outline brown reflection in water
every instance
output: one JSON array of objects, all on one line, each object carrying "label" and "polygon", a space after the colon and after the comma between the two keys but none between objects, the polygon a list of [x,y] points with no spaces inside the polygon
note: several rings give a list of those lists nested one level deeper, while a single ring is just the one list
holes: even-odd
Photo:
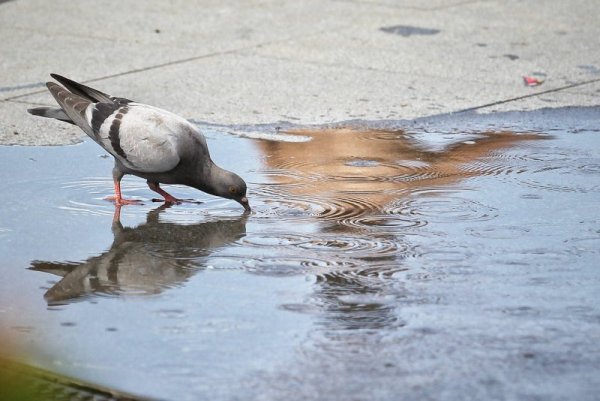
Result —
[{"label": "brown reflection in water", "polygon": [[459,182],[462,178],[488,174],[484,169],[464,167],[493,152],[514,146],[523,141],[545,138],[535,134],[518,134],[511,132],[484,132],[476,134],[476,138],[448,145],[442,150],[429,150],[402,131],[390,131],[339,129],[318,130],[299,130],[288,133],[310,136],[312,140],[305,142],[274,142],[262,141],[257,144],[265,155],[265,174],[271,177],[273,184],[290,184],[280,186],[285,193],[303,198],[310,198],[333,202],[348,199],[346,207],[353,204],[367,212],[380,211],[386,205],[395,200],[403,193],[427,187],[445,186]]},{"label": "brown reflection in water", "polygon": [[[315,205],[326,211],[309,214],[325,224],[322,231],[353,232],[375,244],[381,239],[402,244],[407,240],[402,234],[412,227],[393,220],[394,205],[411,194],[423,191],[422,195],[434,198],[442,196],[440,191],[426,191],[432,188],[455,186],[466,178],[497,173],[497,165],[490,169],[489,159],[482,163],[475,163],[487,157],[529,140],[538,140],[546,137],[535,134],[518,134],[511,132],[486,132],[469,135],[468,139],[457,142],[459,135],[453,135],[453,142],[433,150],[401,131],[361,131],[346,129],[317,131],[295,131],[290,133],[311,137],[309,142],[258,142],[265,157],[264,173],[272,182],[260,189],[282,204],[280,213],[285,214],[287,208]],[[335,347],[339,342],[342,352],[347,352],[349,342],[363,337],[346,337],[341,334],[356,331],[376,331],[382,328],[402,327],[405,323],[396,315],[398,300],[406,295],[394,280],[386,279],[404,268],[400,260],[403,252],[369,262],[369,257],[360,258],[362,263],[351,269],[336,269],[318,275],[318,285],[314,288],[313,302],[321,311],[317,325],[327,341],[322,345]],[[465,217],[465,213],[458,212],[448,219]],[[474,204],[464,203],[452,204],[468,208]],[[431,215],[443,213],[443,209],[430,211]],[[291,306],[299,311],[302,306]],[[424,218],[437,218],[423,214]],[[410,245],[398,247],[410,249]],[[374,245],[373,256],[377,249]]]},{"label": "brown reflection in water", "polygon": [[30,269],[54,274],[63,277],[45,293],[44,297],[49,305],[63,304],[94,293],[119,294],[157,294],[170,287],[180,285],[197,272],[197,268],[202,266],[202,260],[215,250],[237,240],[245,235],[246,216],[231,220],[212,221],[195,224],[179,224],[159,221],[160,214],[171,205],[166,204],[149,212],[145,223],[133,228],[123,227],[120,221],[120,207],[116,207],[112,227],[114,240],[110,248],[102,254],[81,262],[63,262],[33,261]]}]

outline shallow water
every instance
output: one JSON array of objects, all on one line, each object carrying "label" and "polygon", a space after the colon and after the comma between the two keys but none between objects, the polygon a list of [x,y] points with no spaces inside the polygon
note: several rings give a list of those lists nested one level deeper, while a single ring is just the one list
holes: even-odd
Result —
[{"label": "shallow water", "polygon": [[597,109],[588,109],[566,120],[563,110],[490,116],[447,116],[410,122],[362,124],[361,129],[295,129],[270,135],[268,127],[246,127],[246,138],[222,134],[223,130],[204,125],[215,161],[248,179],[253,213],[245,217],[237,204],[182,187],[171,188],[174,195],[204,202],[167,207],[148,201],[154,196],[139,178],[127,178],[122,186],[126,195],[144,200],[144,205],[116,208],[102,198],[112,193],[111,162],[94,143],[52,148],[0,147],[2,181],[8,190],[0,217],[0,253],[4,255],[0,296],[0,324],[28,353],[32,363],[82,379],[139,394],[170,400],[231,399],[594,399],[600,380],[600,312],[598,255],[600,251],[600,141]]}]

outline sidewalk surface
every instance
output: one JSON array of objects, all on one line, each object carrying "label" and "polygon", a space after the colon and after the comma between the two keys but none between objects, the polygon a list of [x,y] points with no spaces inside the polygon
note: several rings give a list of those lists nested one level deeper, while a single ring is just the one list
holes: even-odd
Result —
[{"label": "sidewalk surface", "polygon": [[[354,119],[375,120],[403,120],[475,108],[483,112],[600,104],[600,2],[591,0],[566,1],[364,0],[321,0],[295,1],[265,0],[197,1],[92,1],[0,0],[1,69],[0,80],[0,144],[66,144],[80,141],[83,135],[77,128],[27,115],[27,107],[54,104],[44,87],[51,71],[87,83],[105,92],[161,107],[195,120],[218,124],[253,124],[285,121],[301,124],[320,124]],[[522,81],[525,74],[545,80],[539,87],[526,87]]]}]

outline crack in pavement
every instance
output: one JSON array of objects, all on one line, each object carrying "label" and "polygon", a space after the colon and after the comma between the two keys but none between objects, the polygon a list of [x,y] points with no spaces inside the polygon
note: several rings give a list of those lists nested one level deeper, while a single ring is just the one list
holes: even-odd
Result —
[{"label": "crack in pavement", "polygon": [[550,93],[557,92],[577,87],[595,83],[600,82],[600,78],[596,78],[594,79],[585,81],[567,85],[538,92],[520,96],[502,100],[492,102],[485,104],[459,110],[454,113],[461,113],[473,111],[484,108],[493,106],[512,102],[524,99],[531,98]]},{"label": "crack in pavement", "polygon": [[[254,45],[241,47],[233,49],[214,52],[166,62],[149,66],[133,69],[126,71],[80,81],[82,83],[89,83],[122,76],[158,69],[174,65],[182,64],[207,58],[229,54],[233,54],[250,50],[273,44],[281,43],[292,40],[296,40],[300,38],[308,37],[318,35],[331,30],[327,29],[308,34],[296,35],[281,39],[262,42]],[[0,100],[5,101],[11,101],[32,95],[46,93],[46,88],[13,96],[10,96]],[[22,86],[27,87],[27,84]],[[0,92],[3,90],[0,87]],[[16,88],[12,90],[19,89],[20,88]]]}]

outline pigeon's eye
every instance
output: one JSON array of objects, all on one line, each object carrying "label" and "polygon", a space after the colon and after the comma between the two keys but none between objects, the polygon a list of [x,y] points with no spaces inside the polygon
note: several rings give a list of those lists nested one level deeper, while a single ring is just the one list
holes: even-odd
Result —
[{"label": "pigeon's eye", "polygon": [[232,194],[236,194],[237,192],[237,190],[235,186],[230,186],[229,188],[229,192]]}]

